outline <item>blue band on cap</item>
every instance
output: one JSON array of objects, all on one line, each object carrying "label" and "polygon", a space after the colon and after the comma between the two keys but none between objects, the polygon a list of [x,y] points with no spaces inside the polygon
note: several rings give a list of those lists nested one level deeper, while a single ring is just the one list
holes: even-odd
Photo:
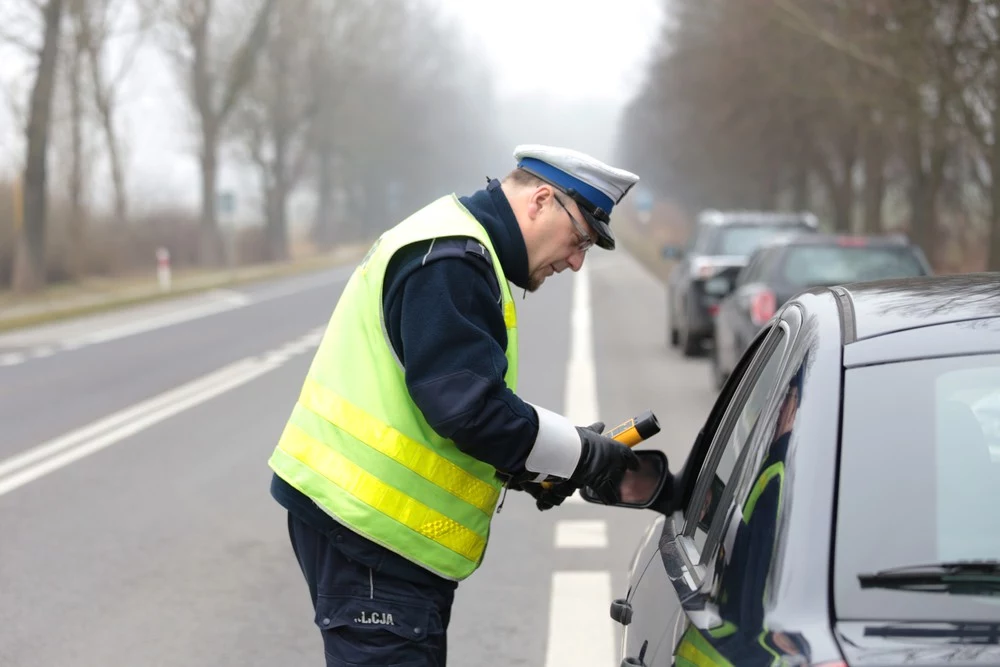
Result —
[{"label": "blue band on cap", "polygon": [[614,204],[613,200],[604,193],[585,182],[543,161],[533,158],[523,158],[517,166],[527,168],[538,176],[562,188],[575,190],[588,200],[596,207],[603,209],[606,213],[610,214]]}]

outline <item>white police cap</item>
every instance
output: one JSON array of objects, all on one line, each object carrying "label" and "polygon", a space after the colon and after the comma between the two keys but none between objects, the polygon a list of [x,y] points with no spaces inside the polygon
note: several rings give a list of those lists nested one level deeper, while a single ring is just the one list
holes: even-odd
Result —
[{"label": "white police cap", "polygon": [[588,223],[598,235],[597,245],[608,250],[615,249],[615,238],[610,229],[610,215],[613,208],[639,180],[638,175],[606,164],[586,154],[570,149],[534,144],[516,146],[514,153],[517,166],[558,188],[576,201]]}]

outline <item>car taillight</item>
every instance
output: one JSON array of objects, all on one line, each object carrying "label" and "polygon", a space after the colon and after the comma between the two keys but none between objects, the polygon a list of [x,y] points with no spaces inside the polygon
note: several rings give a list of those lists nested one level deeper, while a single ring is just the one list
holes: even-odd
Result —
[{"label": "car taillight", "polygon": [[868,245],[868,239],[864,237],[854,236],[840,236],[837,240],[838,245],[842,247],[862,247]]},{"label": "car taillight", "polygon": [[776,310],[776,296],[771,290],[763,289],[756,293],[751,297],[750,308],[750,316],[753,323],[758,326],[765,324],[774,314]]}]

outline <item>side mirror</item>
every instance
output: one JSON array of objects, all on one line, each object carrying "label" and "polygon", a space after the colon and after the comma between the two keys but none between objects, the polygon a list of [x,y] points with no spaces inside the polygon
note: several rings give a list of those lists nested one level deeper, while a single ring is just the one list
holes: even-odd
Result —
[{"label": "side mirror", "polygon": [[[658,450],[635,451],[640,463],[638,470],[626,470],[619,485],[619,496],[621,500],[613,505],[619,507],[628,507],[642,509],[649,508],[657,501],[670,475],[667,457],[664,453]],[[604,504],[589,487],[580,488],[580,494],[583,499],[594,504]]]},{"label": "side mirror", "polygon": [[684,254],[684,249],[682,246],[666,245],[661,250],[661,255],[663,259],[672,260],[678,260],[682,258]]}]

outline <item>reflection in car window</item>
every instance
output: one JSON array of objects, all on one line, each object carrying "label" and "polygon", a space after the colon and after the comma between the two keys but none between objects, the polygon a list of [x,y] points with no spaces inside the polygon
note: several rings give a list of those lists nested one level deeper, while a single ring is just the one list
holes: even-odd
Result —
[{"label": "reflection in car window", "polygon": [[[836,531],[835,574],[836,607],[845,615],[863,614],[868,618],[903,620],[968,617],[969,621],[997,617],[997,606],[977,597],[860,588],[856,575],[894,567],[957,560],[1000,559],[1000,443],[994,411],[1000,395],[1000,354],[901,362],[848,370],[845,375],[844,406]],[[872,540],[872,536],[892,533],[893,540]]]},{"label": "reflection in car window", "polygon": [[768,631],[764,624],[764,608],[782,498],[788,449],[803,392],[803,376],[806,362],[803,358],[791,375],[781,377],[782,391],[768,407],[761,426],[762,446],[755,446],[756,452],[748,452],[742,467],[744,471],[726,517],[727,529],[712,563],[713,577],[709,605],[718,617],[718,623],[709,630],[705,640],[731,664],[768,664],[777,652],[808,658],[809,650],[804,638]]},{"label": "reflection in car window", "polygon": [[868,281],[886,278],[909,277],[923,275],[924,270],[911,249],[903,247],[814,246],[793,246],[788,249],[781,272],[785,281],[794,286],[832,285],[860,281]]},{"label": "reflection in car window", "polygon": [[[730,421],[721,426],[718,434],[727,440],[717,467],[714,472],[711,486],[706,497],[697,499],[698,505],[689,516],[701,518],[694,525],[694,540],[699,550],[703,549],[709,528],[718,508],[718,502],[726,485],[730,483],[737,459],[741,451],[749,440],[766,401],[773,387],[781,360],[782,342],[785,334],[779,328],[775,345],[765,349],[764,353],[770,356],[758,375],[743,405],[739,407],[738,415],[734,419],[731,412],[729,417]],[[707,474],[704,470],[701,475]]]}]

